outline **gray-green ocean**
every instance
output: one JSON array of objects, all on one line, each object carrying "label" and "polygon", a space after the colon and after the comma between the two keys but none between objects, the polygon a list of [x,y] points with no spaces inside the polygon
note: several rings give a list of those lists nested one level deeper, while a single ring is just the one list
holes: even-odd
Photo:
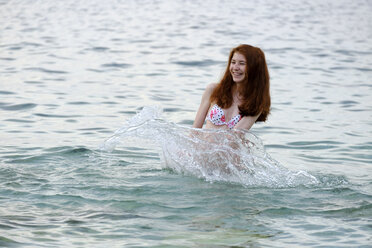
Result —
[{"label": "gray-green ocean", "polygon": [[[163,0],[76,0],[0,0],[0,247],[272,247],[372,247],[372,2],[368,0],[313,1]],[[242,43],[258,46],[265,52],[271,78],[272,111],[267,123],[258,123],[248,132],[234,132],[190,129],[206,85],[219,80],[225,68],[230,49]]]}]

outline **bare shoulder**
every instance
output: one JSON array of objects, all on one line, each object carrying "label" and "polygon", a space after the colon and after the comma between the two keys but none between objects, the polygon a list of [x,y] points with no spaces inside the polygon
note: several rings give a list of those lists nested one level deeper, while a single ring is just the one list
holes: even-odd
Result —
[{"label": "bare shoulder", "polygon": [[213,91],[216,87],[218,84],[219,83],[211,83],[207,85],[206,90],[208,90]]},{"label": "bare shoulder", "polygon": [[209,95],[211,95],[214,90],[217,86],[219,84],[215,83],[212,83],[208,84],[205,90],[205,93]]},{"label": "bare shoulder", "polygon": [[209,104],[209,101],[210,97],[212,94],[217,85],[216,83],[212,83],[208,84],[203,94],[202,99],[202,103],[207,104]]}]

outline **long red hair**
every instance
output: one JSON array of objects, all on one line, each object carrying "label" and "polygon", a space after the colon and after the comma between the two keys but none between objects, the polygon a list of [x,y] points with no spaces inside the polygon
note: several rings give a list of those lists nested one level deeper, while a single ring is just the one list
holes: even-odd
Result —
[{"label": "long red hair", "polygon": [[246,60],[247,73],[243,82],[241,83],[243,87],[239,87],[240,92],[239,93],[243,98],[242,102],[239,106],[240,115],[245,116],[255,116],[261,114],[256,121],[265,121],[270,112],[270,104],[271,106],[269,76],[268,69],[263,51],[259,48],[243,44],[231,50],[226,70],[221,80],[214,90],[209,101],[217,103],[222,108],[229,108],[233,102],[232,90],[235,83],[230,72],[230,66],[233,55],[237,52],[243,55]]}]

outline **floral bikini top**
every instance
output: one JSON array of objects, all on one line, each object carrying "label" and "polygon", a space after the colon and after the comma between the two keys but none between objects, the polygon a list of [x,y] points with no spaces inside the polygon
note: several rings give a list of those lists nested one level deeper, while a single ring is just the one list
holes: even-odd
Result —
[{"label": "floral bikini top", "polygon": [[212,108],[207,116],[207,120],[211,121],[214,125],[218,125],[219,126],[223,125],[227,125],[229,129],[232,129],[241,119],[242,118],[240,114],[237,115],[230,119],[230,121],[226,122],[225,117],[225,115],[223,110],[224,109],[220,108],[216,103]]}]

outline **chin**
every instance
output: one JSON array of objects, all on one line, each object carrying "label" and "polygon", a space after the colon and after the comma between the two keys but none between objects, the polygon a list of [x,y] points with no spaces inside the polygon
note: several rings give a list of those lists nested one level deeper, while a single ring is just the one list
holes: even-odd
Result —
[{"label": "chin", "polygon": [[232,80],[237,84],[239,84],[243,82],[245,80],[243,79],[241,80]]}]

